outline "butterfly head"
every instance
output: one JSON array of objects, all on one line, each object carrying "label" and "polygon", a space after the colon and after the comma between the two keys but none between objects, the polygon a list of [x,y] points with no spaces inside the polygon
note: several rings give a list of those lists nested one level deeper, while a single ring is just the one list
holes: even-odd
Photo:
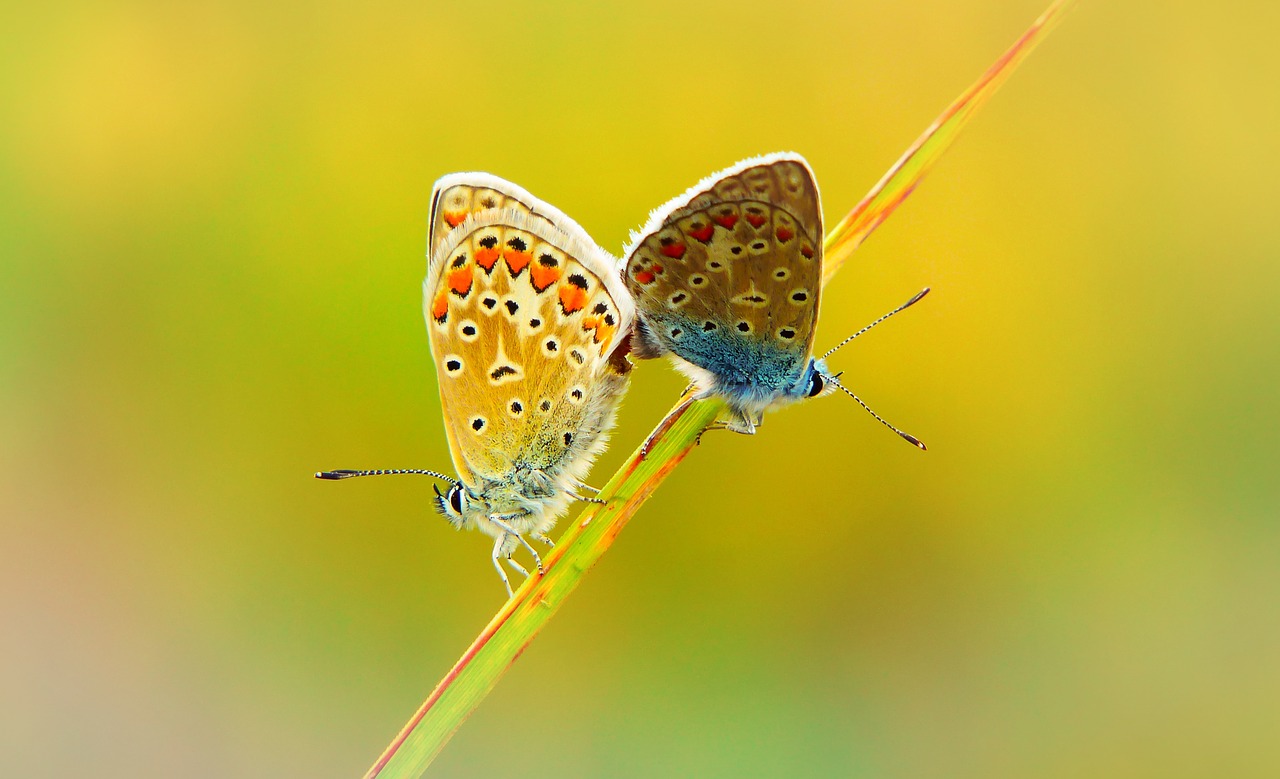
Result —
[{"label": "butterfly head", "polygon": [[834,378],[823,360],[812,357],[807,369],[796,386],[794,392],[804,398],[813,398],[827,395],[835,390]]},{"label": "butterfly head", "polygon": [[316,478],[327,480],[346,480],[354,477],[409,474],[430,476],[436,479],[450,482],[451,486],[444,493],[434,484],[436,510],[456,527],[462,527],[467,520],[468,516],[478,512],[484,512],[486,508],[484,501],[473,494],[462,482],[437,471],[422,469],[393,469],[363,470],[341,469],[315,473]]},{"label": "butterfly head", "polygon": [[432,485],[436,495],[435,502],[437,511],[456,527],[460,527],[465,521],[467,514],[472,502],[467,490],[461,482],[456,482],[446,491],[442,493],[438,486]]}]

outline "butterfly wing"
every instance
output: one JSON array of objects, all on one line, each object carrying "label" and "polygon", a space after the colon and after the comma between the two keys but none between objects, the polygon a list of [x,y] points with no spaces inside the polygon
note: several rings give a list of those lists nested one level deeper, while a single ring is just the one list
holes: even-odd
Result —
[{"label": "butterfly wing", "polygon": [[554,207],[540,200],[518,185],[491,174],[480,172],[463,172],[446,175],[433,185],[428,232],[428,257],[434,257],[436,251],[452,230],[458,226],[469,216],[490,210],[507,208],[533,215],[563,230],[586,236],[585,231],[570,218]]},{"label": "butterfly wing", "polygon": [[655,211],[625,253],[623,279],[634,298],[642,325],[635,353],[643,358],[671,353],[693,367],[711,373],[720,383],[757,386],[764,394],[775,393],[796,380],[811,354],[818,310],[822,256],[822,216],[817,186],[811,169],[800,155],[782,153],[747,160],[712,176]]},{"label": "butterfly wing", "polygon": [[474,488],[509,482],[521,469],[577,479],[602,447],[630,367],[618,346],[623,343],[636,314],[616,272],[614,260],[569,219],[550,222],[532,196],[530,211],[504,206],[472,213],[451,227],[432,257],[424,289],[424,305],[451,452],[459,476]]}]

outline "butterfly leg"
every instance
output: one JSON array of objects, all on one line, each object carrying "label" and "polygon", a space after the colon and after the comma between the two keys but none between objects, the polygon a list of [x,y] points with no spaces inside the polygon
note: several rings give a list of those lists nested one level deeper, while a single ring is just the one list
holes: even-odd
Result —
[{"label": "butterfly leg", "polygon": [[546,546],[554,548],[555,544],[550,538],[545,535],[539,535],[533,535],[534,540],[538,541],[546,545]]},{"label": "butterfly leg", "polygon": [[728,429],[728,424],[721,422],[712,422],[698,434],[695,440],[695,444],[700,446],[702,437],[706,432],[715,431]]},{"label": "butterfly leg", "polygon": [[513,593],[508,577],[501,565],[500,560],[503,543],[506,538],[500,536],[495,542],[492,554],[492,560],[494,567],[503,583],[510,599]]},{"label": "butterfly leg", "polygon": [[755,415],[754,419],[746,412],[734,410],[734,417],[725,424],[725,428],[736,433],[748,435],[754,435],[757,428],[762,424],[763,416],[762,412]]},{"label": "butterfly leg", "polygon": [[540,575],[544,573],[544,568],[540,557],[535,549],[509,524],[501,518],[501,515],[490,515],[489,518],[494,524],[512,536],[529,551],[533,558]]},{"label": "butterfly leg", "polygon": [[509,553],[505,559],[507,564],[516,571],[527,578],[529,574],[527,570],[512,558],[511,553]]},{"label": "butterfly leg", "polygon": [[575,490],[569,493],[575,500],[603,505],[605,501],[592,497],[586,497],[578,493],[579,490],[584,490],[598,495],[600,490],[575,480],[571,483],[573,483]]},{"label": "butterfly leg", "polygon": [[599,494],[600,490],[584,483],[576,480],[574,480],[573,483],[576,488],[586,490],[591,492],[595,494]]}]

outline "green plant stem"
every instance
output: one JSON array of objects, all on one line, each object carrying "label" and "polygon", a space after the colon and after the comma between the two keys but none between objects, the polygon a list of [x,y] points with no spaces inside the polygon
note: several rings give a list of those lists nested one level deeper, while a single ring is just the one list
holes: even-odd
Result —
[{"label": "green plant stem", "polygon": [[[666,416],[647,440],[611,478],[598,495],[603,504],[590,504],[565,531],[555,549],[544,558],[545,574],[530,576],[488,624],[366,774],[366,778],[419,777],[457,729],[496,684],[501,675],[546,624],[596,561],[603,555],[631,517],[696,444],[701,433],[725,411],[719,400],[692,401],[685,397]],[[824,242],[824,284],[831,279],[847,257],[911,192],[976,111],[1055,24],[1073,0],[1056,0],[995,64],[935,120],[862,201],[832,230]]]}]

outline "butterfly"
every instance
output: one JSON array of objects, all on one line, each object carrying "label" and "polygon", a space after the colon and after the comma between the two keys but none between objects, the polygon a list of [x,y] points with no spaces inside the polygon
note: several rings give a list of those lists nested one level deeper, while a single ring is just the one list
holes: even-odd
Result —
[{"label": "butterfly", "polygon": [[823,217],[815,174],[802,156],[791,153],[776,153],[743,161],[707,178],[655,211],[625,250],[620,269],[637,308],[638,321],[633,339],[633,353],[639,358],[669,357],[700,391],[694,398],[721,397],[729,406],[728,430],[753,435],[766,410],[841,389],[887,427],[923,450],[921,441],[889,424],[841,383],[827,366],[824,358],[862,333],[923,298],[928,288],[819,357],[813,355],[822,279]]},{"label": "butterfly", "polygon": [[617,261],[597,245],[576,222],[515,184],[485,173],[459,173],[442,177],[433,188],[428,231],[428,272],[424,284],[424,312],[438,378],[447,439],[458,479],[428,470],[330,471],[316,476],[333,479],[388,473],[421,473],[453,482],[445,493],[436,488],[435,508],[456,528],[475,528],[494,538],[492,561],[510,596],[511,586],[501,562],[528,576],[512,555],[521,545],[530,552],[541,573],[541,559],[525,536],[552,546],[547,534],[572,500],[586,500],[582,478],[606,444],[631,366],[626,357],[636,310],[617,273]]}]

